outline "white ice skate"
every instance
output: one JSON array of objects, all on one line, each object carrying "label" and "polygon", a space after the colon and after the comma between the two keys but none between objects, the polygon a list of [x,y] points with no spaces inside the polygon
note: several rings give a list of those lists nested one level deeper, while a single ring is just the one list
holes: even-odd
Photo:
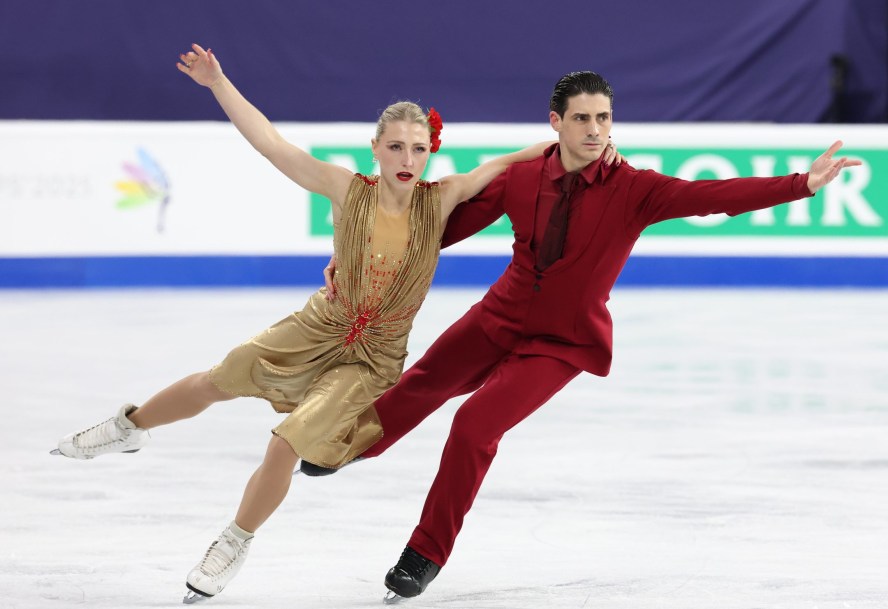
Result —
[{"label": "white ice skate", "polygon": [[136,410],[135,406],[128,404],[121,407],[116,416],[83,431],[67,435],[59,441],[58,448],[50,453],[78,459],[91,459],[97,456],[109,453],[132,453],[141,449],[148,441],[150,437],[148,430],[136,427],[126,416]]},{"label": "white ice skate", "polygon": [[246,559],[252,536],[242,540],[242,536],[250,534],[244,531],[240,531],[241,537],[231,530],[238,525],[232,523],[209,547],[204,557],[189,573],[186,579],[186,585],[189,591],[183,599],[183,603],[191,604],[205,597],[211,597],[221,592],[224,588],[238,572]]}]

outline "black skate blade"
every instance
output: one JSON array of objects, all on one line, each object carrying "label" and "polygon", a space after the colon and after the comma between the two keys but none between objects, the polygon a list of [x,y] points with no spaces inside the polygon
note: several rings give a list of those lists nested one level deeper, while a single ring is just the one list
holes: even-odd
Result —
[{"label": "black skate blade", "polygon": [[388,590],[382,602],[386,605],[390,605],[397,604],[407,599],[390,590]]},{"label": "black skate blade", "polygon": [[63,456],[59,449],[57,448],[52,450],[51,450],[49,454]]},{"label": "black skate blade", "polygon": [[322,477],[334,474],[338,472],[346,467],[368,458],[363,456],[358,456],[347,462],[338,468],[330,468],[314,464],[303,459],[299,464],[299,468],[294,471],[293,475],[302,474],[307,477]]},{"label": "black skate blade", "polygon": [[334,474],[344,467],[350,464],[350,462],[339,468],[329,468],[317,465],[301,460],[298,468],[294,470],[293,475],[302,475],[306,477],[321,477]]}]

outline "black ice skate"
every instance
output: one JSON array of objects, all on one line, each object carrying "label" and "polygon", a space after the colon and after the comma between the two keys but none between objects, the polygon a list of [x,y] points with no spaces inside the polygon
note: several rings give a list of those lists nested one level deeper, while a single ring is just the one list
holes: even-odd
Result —
[{"label": "black ice skate", "polygon": [[328,468],[311,463],[303,459],[300,463],[300,468],[294,473],[301,473],[310,477],[320,477],[334,474],[347,466],[366,458],[359,456],[339,468]]},{"label": "black ice skate", "polygon": [[391,604],[399,601],[404,598],[411,598],[420,595],[437,575],[441,567],[407,546],[402,553],[398,563],[390,569],[385,578],[385,584],[389,591],[383,601],[387,604]]}]

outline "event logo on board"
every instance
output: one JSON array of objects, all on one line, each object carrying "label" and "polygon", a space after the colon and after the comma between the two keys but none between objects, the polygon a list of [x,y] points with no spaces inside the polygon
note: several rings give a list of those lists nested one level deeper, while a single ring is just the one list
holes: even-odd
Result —
[{"label": "event logo on board", "polygon": [[158,210],[156,228],[158,233],[164,233],[165,215],[171,199],[169,181],[165,173],[157,161],[143,147],[137,150],[138,164],[123,162],[122,167],[129,179],[115,181],[115,188],[123,195],[116,201],[116,207],[121,210],[126,210],[143,207],[147,205],[158,204]]}]

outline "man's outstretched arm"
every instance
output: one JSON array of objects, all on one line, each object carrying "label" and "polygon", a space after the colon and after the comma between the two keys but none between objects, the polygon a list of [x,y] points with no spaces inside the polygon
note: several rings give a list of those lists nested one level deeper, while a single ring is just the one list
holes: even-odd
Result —
[{"label": "man's outstretched arm", "polygon": [[705,180],[687,181],[649,171],[638,172],[630,189],[630,197],[636,204],[627,207],[627,225],[635,232],[639,232],[651,224],[675,218],[723,213],[735,215],[812,196],[821,188],[836,178],[843,168],[861,165],[861,161],[834,157],[843,144],[838,140],[813,162],[808,173],[767,178],[763,177],[736,178],[723,180]]}]

